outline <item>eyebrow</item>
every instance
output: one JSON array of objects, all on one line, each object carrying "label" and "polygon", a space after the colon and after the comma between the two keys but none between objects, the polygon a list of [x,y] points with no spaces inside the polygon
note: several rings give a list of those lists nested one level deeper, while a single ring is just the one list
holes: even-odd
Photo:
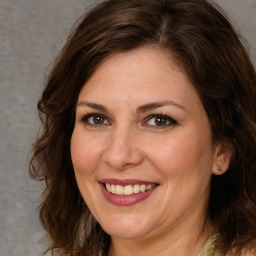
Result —
[{"label": "eyebrow", "polygon": [[[155,109],[165,106],[173,106],[178,108],[186,112],[188,112],[188,110],[183,106],[173,101],[163,101],[159,102],[154,102],[139,106],[136,110],[136,113],[143,113],[148,112]],[[84,101],[80,101],[77,105],[77,107],[81,106],[85,106],[104,112],[109,112],[109,110],[104,106],[100,104],[89,102]]]},{"label": "eyebrow", "polygon": [[146,104],[138,107],[136,110],[137,113],[144,113],[161,107],[166,106],[173,106],[179,108],[184,111],[187,112],[188,112],[186,108],[183,106],[173,101],[163,101],[161,102],[155,102]]},{"label": "eyebrow", "polygon": [[102,105],[100,104],[93,103],[89,102],[81,101],[77,104],[77,107],[82,106],[86,106],[91,108],[94,109],[104,112],[108,112],[108,109]]}]

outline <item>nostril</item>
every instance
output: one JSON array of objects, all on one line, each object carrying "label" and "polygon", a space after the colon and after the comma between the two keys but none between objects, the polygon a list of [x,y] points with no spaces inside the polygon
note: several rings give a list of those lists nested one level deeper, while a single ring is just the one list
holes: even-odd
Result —
[{"label": "nostril", "polygon": [[113,147],[112,149],[108,149],[104,154],[103,159],[106,164],[115,169],[124,169],[131,168],[134,166],[141,164],[143,160],[143,156],[139,151],[132,149],[128,148],[130,147],[128,145],[126,149],[113,150]]}]

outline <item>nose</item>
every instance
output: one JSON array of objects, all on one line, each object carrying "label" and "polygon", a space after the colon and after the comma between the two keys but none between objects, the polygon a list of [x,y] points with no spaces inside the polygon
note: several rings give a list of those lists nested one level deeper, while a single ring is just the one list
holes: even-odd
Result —
[{"label": "nose", "polygon": [[124,129],[117,130],[112,132],[107,145],[104,152],[103,157],[104,162],[112,168],[119,170],[123,170],[134,167],[141,164],[143,161],[143,154],[141,150],[137,139],[135,133],[128,129],[124,130]]}]

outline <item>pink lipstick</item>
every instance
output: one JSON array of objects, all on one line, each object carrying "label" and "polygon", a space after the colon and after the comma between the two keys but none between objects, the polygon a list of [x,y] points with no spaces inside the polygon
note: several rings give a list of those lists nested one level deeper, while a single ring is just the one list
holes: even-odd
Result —
[{"label": "pink lipstick", "polygon": [[126,206],[135,204],[140,202],[150,196],[155,190],[158,185],[159,184],[157,184],[153,182],[131,179],[122,180],[114,179],[103,179],[99,181],[99,182],[102,192],[106,200],[116,205],[122,206]]}]

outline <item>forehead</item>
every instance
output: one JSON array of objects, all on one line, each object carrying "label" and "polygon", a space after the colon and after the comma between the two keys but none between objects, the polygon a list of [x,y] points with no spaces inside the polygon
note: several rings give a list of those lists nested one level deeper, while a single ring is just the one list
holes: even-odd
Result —
[{"label": "forehead", "polygon": [[[152,46],[144,46],[128,51],[121,52],[115,53],[105,58],[98,66],[92,75],[89,81],[98,78],[102,75],[105,75],[104,72],[109,72],[108,74],[109,80],[115,76],[111,76],[113,72],[118,71],[123,67],[125,67],[125,74],[134,76],[142,78],[146,75],[147,76],[150,71],[154,70],[155,72],[151,72],[151,76],[158,74],[162,71],[163,75],[166,76],[166,70],[169,74],[170,70],[174,70],[183,74],[183,70],[180,64],[173,55],[166,51]],[[122,74],[118,73],[115,75],[119,76]]]},{"label": "forehead", "polygon": [[79,99],[98,101],[103,103],[108,101],[112,103],[117,101],[128,102],[132,102],[138,104],[162,100],[163,101],[172,100],[189,107],[199,101],[197,94],[194,88],[183,69],[178,65],[174,57],[161,50],[151,47],[143,47],[131,51],[118,53],[111,56],[104,60],[94,72],[89,80],[85,84],[80,92]]}]

